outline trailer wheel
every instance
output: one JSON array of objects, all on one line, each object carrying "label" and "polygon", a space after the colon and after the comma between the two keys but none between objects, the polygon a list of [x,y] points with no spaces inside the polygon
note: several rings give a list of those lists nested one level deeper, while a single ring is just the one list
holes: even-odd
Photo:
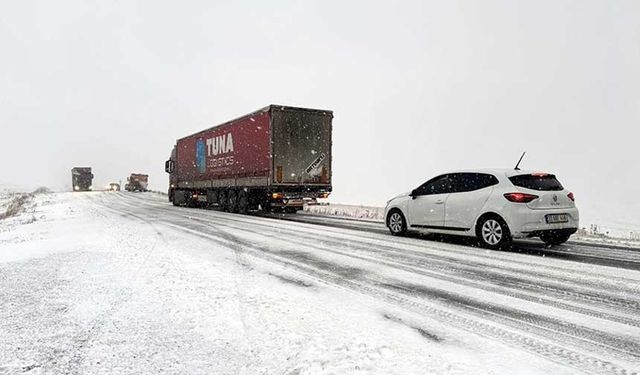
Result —
[{"label": "trailer wheel", "polygon": [[238,212],[242,214],[246,214],[248,212],[249,204],[249,200],[248,193],[244,190],[240,190],[238,194],[237,203]]},{"label": "trailer wheel", "polygon": [[227,209],[227,194],[225,190],[223,190],[219,192],[218,197],[218,203],[220,208],[224,211],[228,210]]},{"label": "trailer wheel", "polygon": [[238,211],[238,199],[237,192],[234,190],[230,190],[229,189],[228,194],[227,203],[228,201],[227,210],[229,212],[234,213]]}]

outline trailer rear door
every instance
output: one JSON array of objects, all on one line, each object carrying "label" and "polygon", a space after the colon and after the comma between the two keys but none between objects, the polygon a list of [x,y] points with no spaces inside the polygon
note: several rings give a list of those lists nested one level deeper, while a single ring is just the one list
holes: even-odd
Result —
[{"label": "trailer rear door", "polygon": [[273,183],[277,185],[319,185],[330,186],[331,182],[332,112],[289,107],[272,106],[271,111],[273,162]]}]

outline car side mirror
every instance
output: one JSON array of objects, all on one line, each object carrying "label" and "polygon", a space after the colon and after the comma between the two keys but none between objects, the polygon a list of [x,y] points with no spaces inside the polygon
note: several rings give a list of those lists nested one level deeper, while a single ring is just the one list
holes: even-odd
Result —
[{"label": "car side mirror", "polygon": [[416,198],[418,195],[418,189],[415,189],[411,191],[410,196],[413,198],[411,199],[416,199]]}]

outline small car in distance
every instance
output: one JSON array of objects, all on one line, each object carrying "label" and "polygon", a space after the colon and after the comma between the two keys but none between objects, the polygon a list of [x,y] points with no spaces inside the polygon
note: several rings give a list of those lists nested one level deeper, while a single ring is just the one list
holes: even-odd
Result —
[{"label": "small car in distance", "polygon": [[513,169],[500,170],[475,170],[447,173],[432,178],[409,193],[402,194],[389,200],[385,209],[385,222],[392,235],[402,235],[409,231],[447,234],[476,237],[482,246],[494,249],[509,247],[513,238],[525,238],[538,237],[548,245],[557,245],[566,242],[579,226],[579,214],[573,193],[565,189],[553,174]]}]

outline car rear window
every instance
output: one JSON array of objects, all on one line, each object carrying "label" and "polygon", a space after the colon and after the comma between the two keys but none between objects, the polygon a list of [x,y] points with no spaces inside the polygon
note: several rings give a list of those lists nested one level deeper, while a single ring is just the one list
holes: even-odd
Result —
[{"label": "car rear window", "polygon": [[556,178],[554,175],[548,174],[526,174],[524,175],[520,175],[509,177],[509,180],[516,186],[534,190],[543,191],[559,191],[564,189],[560,182]]}]

